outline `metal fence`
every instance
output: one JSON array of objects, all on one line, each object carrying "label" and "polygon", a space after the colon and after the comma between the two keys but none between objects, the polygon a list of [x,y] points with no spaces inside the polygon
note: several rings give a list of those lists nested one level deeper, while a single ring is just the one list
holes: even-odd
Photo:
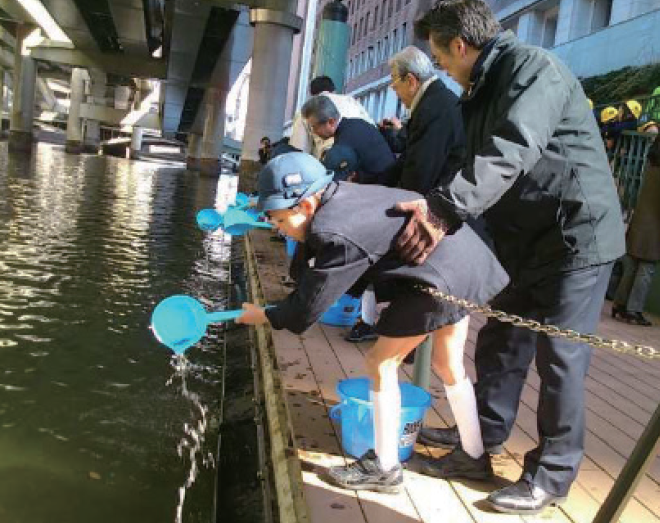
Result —
[{"label": "metal fence", "polygon": [[635,206],[645,170],[649,148],[657,135],[650,133],[642,133],[631,131],[624,131],[619,137],[610,158],[612,171],[616,183],[625,219],[629,218]]}]

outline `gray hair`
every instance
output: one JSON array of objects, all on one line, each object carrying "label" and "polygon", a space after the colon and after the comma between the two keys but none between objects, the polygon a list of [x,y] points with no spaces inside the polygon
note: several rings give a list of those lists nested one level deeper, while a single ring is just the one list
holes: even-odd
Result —
[{"label": "gray hair", "polygon": [[312,116],[321,124],[326,123],[331,118],[338,120],[340,119],[340,113],[335,105],[329,97],[321,95],[317,95],[310,98],[303,106],[301,110],[302,116],[305,118]]},{"label": "gray hair", "polygon": [[428,56],[418,48],[414,46],[408,46],[394,55],[388,62],[389,66],[394,69],[400,78],[405,78],[408,74],[412,74],[422,83],[432,77],[435,73],[433,65]]}]

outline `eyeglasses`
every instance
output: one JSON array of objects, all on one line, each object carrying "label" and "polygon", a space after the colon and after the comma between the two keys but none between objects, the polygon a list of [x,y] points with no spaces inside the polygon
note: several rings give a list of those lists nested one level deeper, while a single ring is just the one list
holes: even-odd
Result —
[{"label": "eyeglasses", "polygon": [[403,77],[397,76],[396,77],[392,76],[392,79],[390,83],[390,87],[394,87],[394,85],[398,82],[403,81],[407,79],[407,75]]}]

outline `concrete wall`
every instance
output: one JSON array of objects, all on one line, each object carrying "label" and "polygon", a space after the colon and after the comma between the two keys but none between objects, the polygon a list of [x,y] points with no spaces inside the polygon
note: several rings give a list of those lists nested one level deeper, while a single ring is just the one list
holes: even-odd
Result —
[{"label": "concrete wall", "polygon": [[660,61],[660,10],[658,10],[598,31],[587,36],[556,46],[552,50],[567,63],[573,72],[579,77],[587,77],[602,74],[628,66],[638,66],[650,64]]}]

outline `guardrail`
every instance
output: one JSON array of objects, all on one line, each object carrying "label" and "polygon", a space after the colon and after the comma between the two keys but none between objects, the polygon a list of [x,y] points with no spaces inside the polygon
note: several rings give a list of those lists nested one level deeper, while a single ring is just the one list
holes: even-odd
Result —
[{"label": "guardrail", "polygon": [[611,156],[611,168],[615,180],[625,219],[629,218],[635,206],[645,170],[649,148],[657,135],[650,133],[642,133],[631,131],[624,131],[618,138],[614,151]]}]

